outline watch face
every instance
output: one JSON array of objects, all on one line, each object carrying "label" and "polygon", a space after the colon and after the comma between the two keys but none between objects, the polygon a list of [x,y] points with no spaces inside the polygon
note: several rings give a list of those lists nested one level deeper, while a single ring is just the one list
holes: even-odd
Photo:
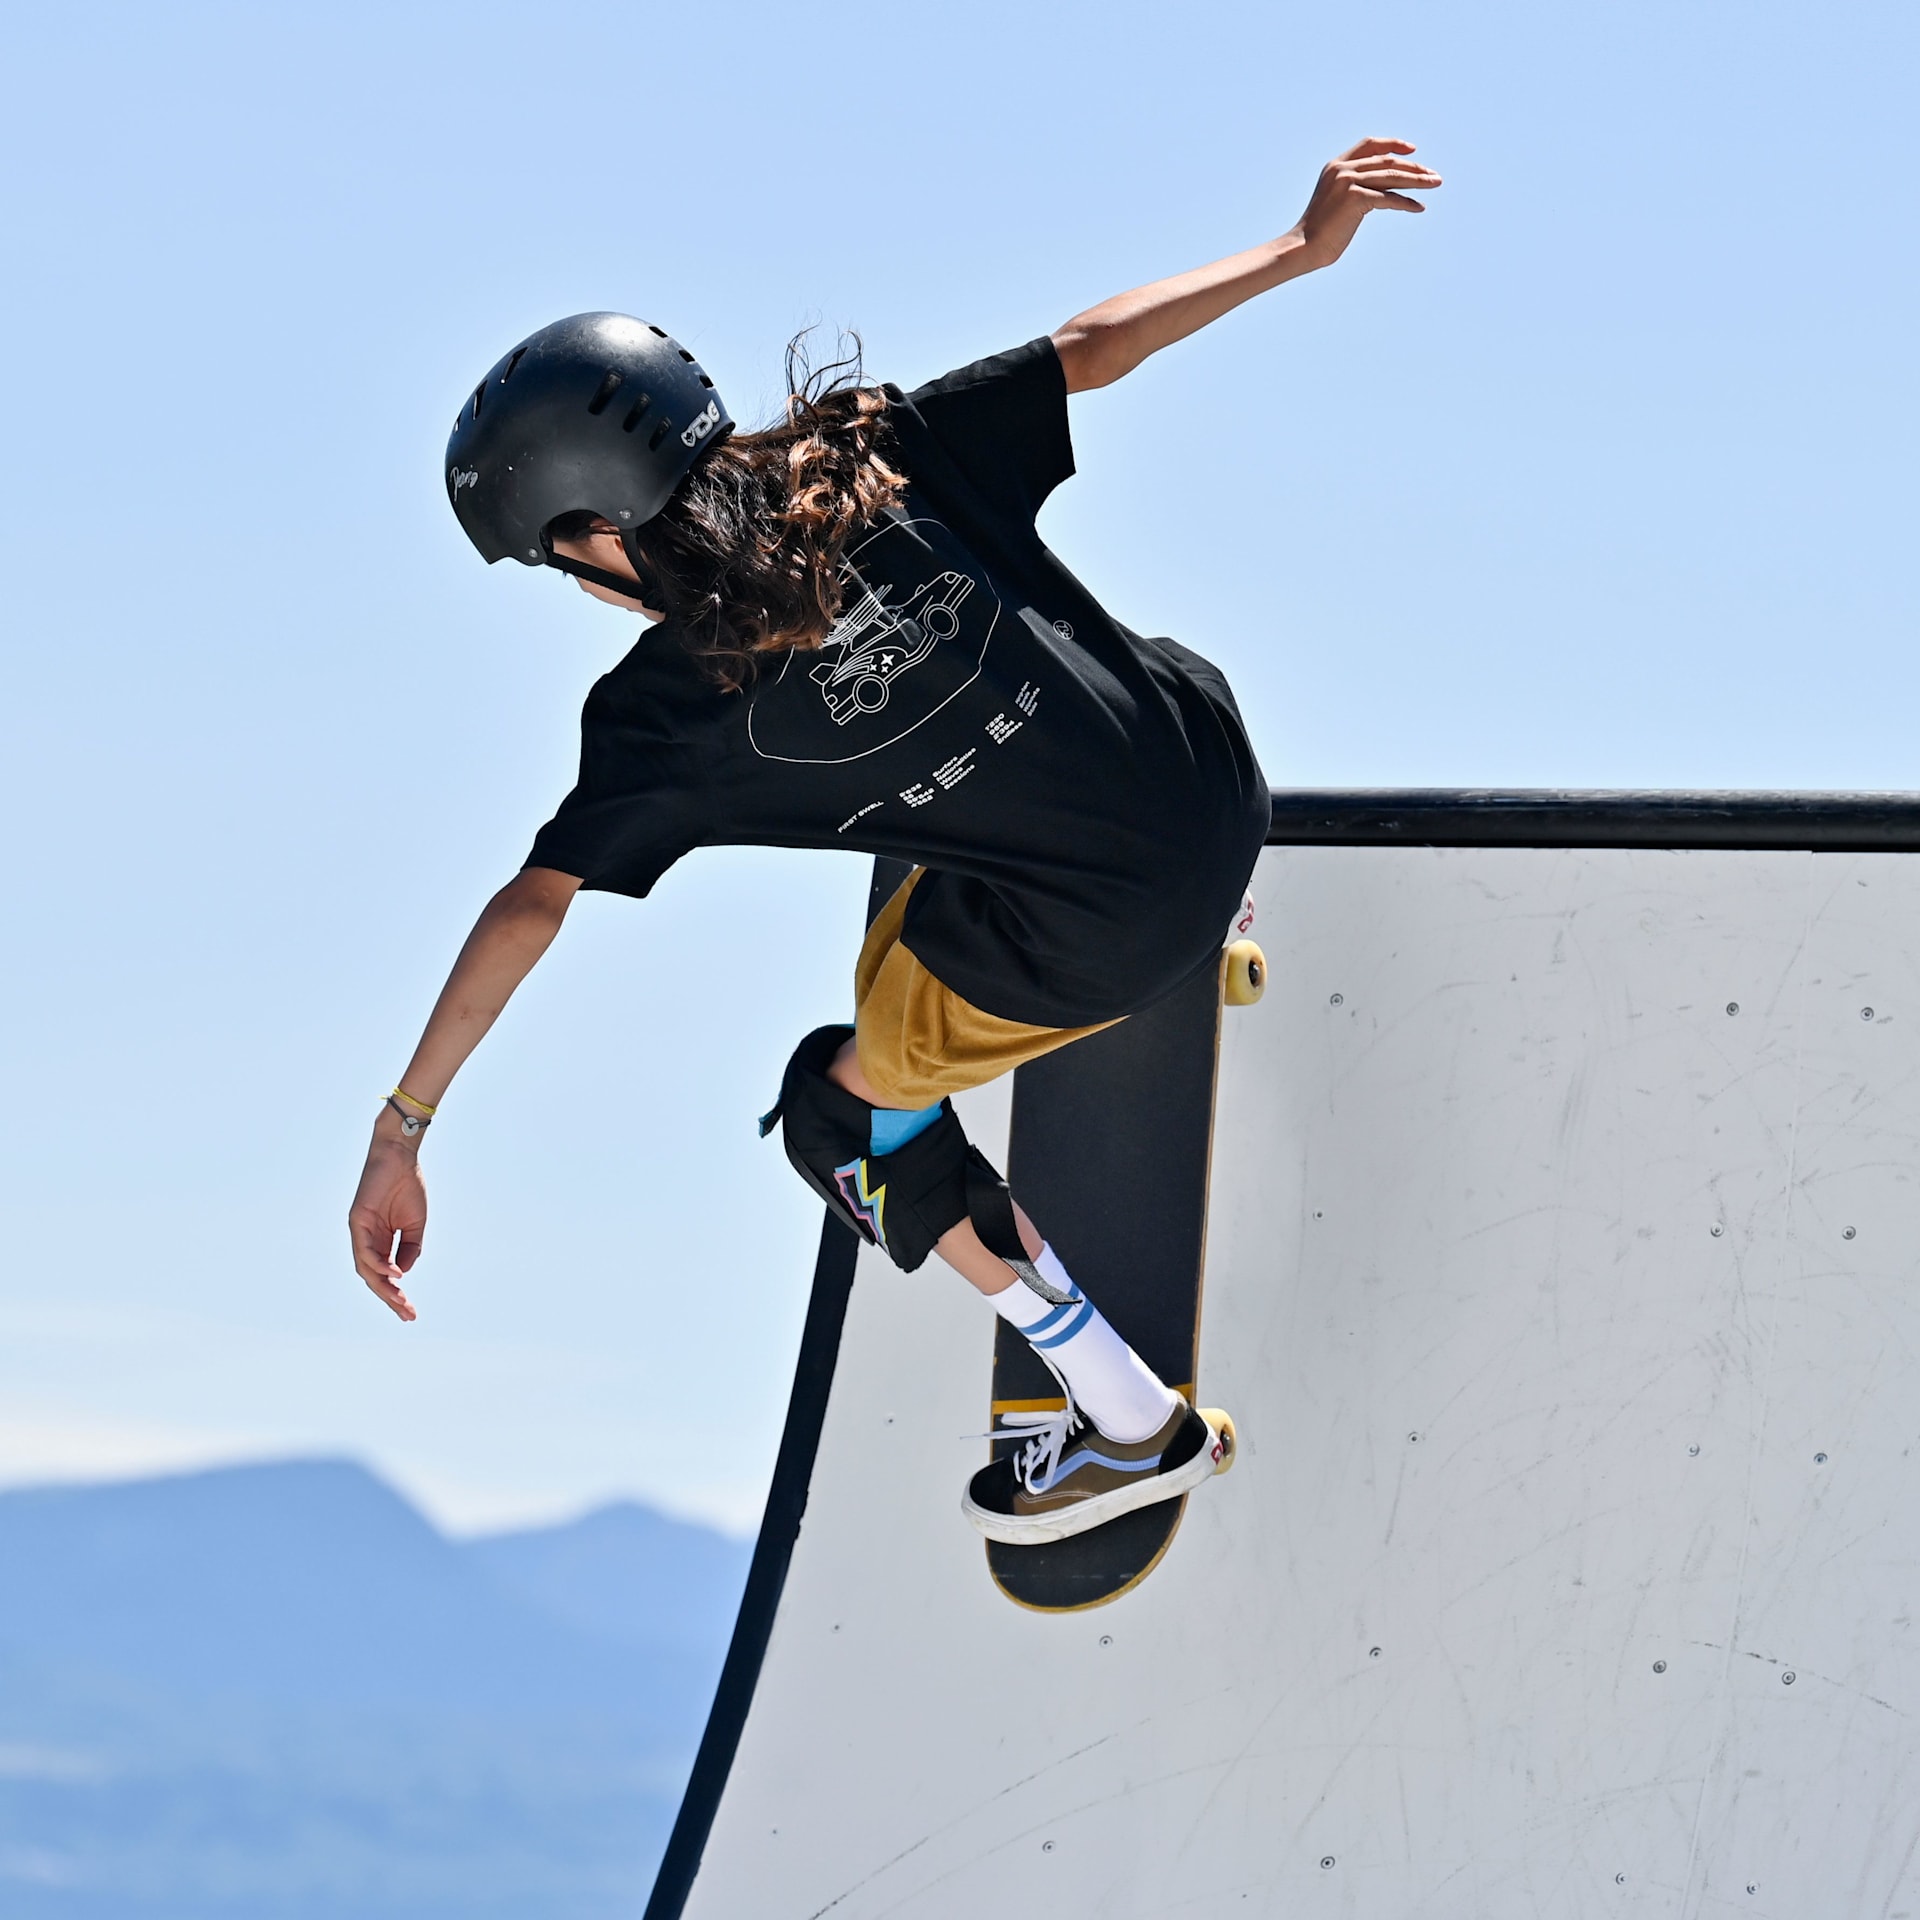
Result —
[{"label": "watch face", "polygon": [[990,584],[938,521],[900,518],[881,527],[845,555],[841,615],[818,651],[787,653],[778,672],[754,692],[747,733],[756,753],[765,759],[814,764],[844,764],[884,750],[914,731],[978,678],[1002,608]]}]

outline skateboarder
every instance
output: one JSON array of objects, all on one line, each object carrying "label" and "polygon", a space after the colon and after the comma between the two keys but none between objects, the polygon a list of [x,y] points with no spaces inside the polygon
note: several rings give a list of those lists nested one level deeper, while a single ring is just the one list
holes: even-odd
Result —
[{"label": "skateboarder", "polygon": [[[1170,640],[1140,638],[1114,621],[1041,543],[1033,522],[1045,498],[1073,469],[1066,396],[1106,384],[1258,293],[1338,259],[1372,209],[1421,210],[1409,193],[1441,184],[1404,141],[1367,139],[1324,168],[1300,223],[1276,241],[1101,303],[1044,337],[908,392],[862,385],[856,363],[811,376],[790,357],[786,418],[764,432],[736,432],[710,377],[657,326],[604,313],[545,327],[499,362],[464,402],[448,448],[447,485],[457,517],[484,558],[555,567],[653,627],[587,697],[579,781],[469,935],[409,1065],[381,1111],[349,1220],[358,1272],[399,1317],[415,1317],[401,1282],[420,1254],[427,1210],[418,1147],[457,1071],[552,939],[582,885],[643,897],[674,860],[701,844],[842,847],[909,860],[915,870],[874,920],[856,965],[854,1025],[818,1028],[793,1053],[773,1113],[793,1165],[844,1221],[909,1271],[936,1251],[1028,1339],[1062,1383],[1068,1404],[1014,1453],[973,1475],[963,1504],[981,1530],[1006,1541],[1057,1539],[1196,1486],[1219,1461],[1222,1431],[1146,1368],[1080,1289],[962,1129],[949,1098],[1146,1006],[1216,958],[1268,826],[1268,789],[1219,670]],[[1199,390],[1148,441],[1161,464],[1201,471],[1207,446],[1235,432],[1230,398]]]}]

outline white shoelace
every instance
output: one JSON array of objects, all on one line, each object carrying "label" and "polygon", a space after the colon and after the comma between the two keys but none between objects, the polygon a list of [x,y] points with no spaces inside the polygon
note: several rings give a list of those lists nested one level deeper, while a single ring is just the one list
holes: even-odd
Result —
[{"label": "white shoelace", "polygon": [[1054,1482],[1068,1438],[1078,1419],[1078,1411],[1069,1397],[1068,1405],[1057,1413],[1033,1412],[1011,1413],[1001,1416],[1001,1436],[1034,1429],[1014,1461],[1015,1474],[1030,1495],[1045,1493]]},{"label": "white shoelace", "polygon": [[1000,1415],[998,1428],[989,1433],[962,1437],[1000,1440],[1026,1433],[1030,1435],[1013,1460],[1015,1475],[1028,1494],[1041,1495],[1053,1485],[1068,1438],[1082,1417],[1068,1383],[1050,1361],[1045,1362],[1065,1395],[1065,1406],[1058,1411],[1032,1410],[1011,1411]]}]

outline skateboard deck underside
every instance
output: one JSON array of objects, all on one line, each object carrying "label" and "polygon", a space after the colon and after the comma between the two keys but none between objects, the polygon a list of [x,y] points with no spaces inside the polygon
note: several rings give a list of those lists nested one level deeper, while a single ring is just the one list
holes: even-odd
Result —
[{"label": "skateboard deck underside", "polygon": [[[1191,1396],[1195,1383],[1221,997],[1219,970],[1208,968],[1141,1014],[1018,1069],[1014,1082],[1008,1172],[1012,1190],[1082,1288],[1158,1377]],[[991,1576],[1012,1601],[1037,1610],[1062,1611],[1100,1605],[1140,1582],[1166,1552],[1180,1521],[1185,1499],[1157,1503],[1066,1541],[1032,1546],[986,1543]],[[997,1327],[992,1388],[994,1413],[1062,1406],[1058,1383],[1019,1333],[1002,1321]],[[1018,1441],[996,1441],[996,1451],[1011,1451]]]}]

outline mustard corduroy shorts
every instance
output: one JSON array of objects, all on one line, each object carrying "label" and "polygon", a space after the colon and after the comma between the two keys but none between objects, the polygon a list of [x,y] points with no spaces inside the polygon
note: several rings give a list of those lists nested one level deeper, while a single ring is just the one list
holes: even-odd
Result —
[{"label": "mustard corduroy shorts", "polygon": [[915,1110],[931,1106],[946,1097],[986,1083],[1024,1063],[1116,1022],[1066,1029],[1027,1025],[980,1011],[936,978],[900,941],[907,900],[926,869],[914,869],[877,916],[867,932],[855,970],[856,1045],[860,1068],[886,1105]]}]

